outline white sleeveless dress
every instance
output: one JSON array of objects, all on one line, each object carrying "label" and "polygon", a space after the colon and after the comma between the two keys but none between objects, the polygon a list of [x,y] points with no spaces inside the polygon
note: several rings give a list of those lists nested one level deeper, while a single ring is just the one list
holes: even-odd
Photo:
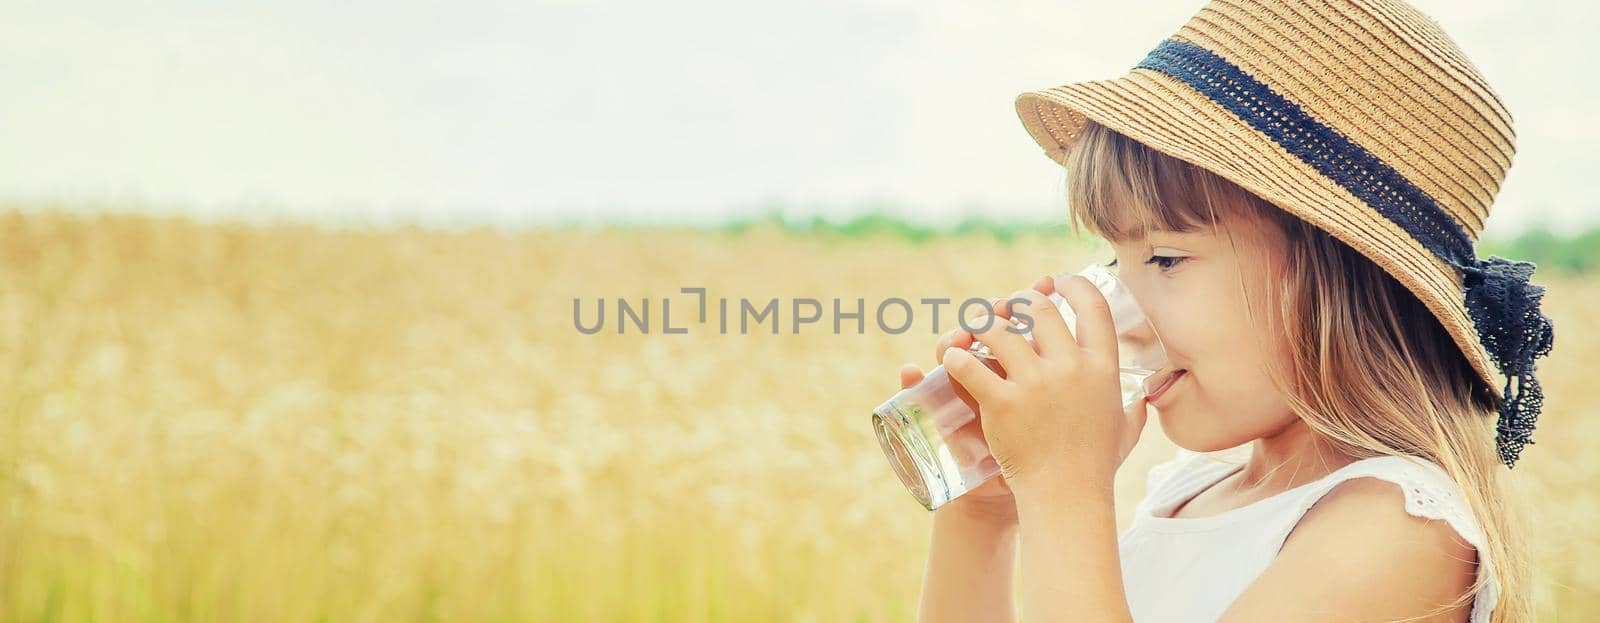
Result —
[{"label": "white sleeveless dress", "polygon": [[1119,539],[1124,584],[1134,621],[1141,623],[1216,621],[1247,587],[1267,568],[1298,521],[1317,500],[1348,478],[1373,477],[1397,484],[1405,492],[1406,510],[1415,516],[1445,521],[1478,550],[1478,575],[1487,576],[1484,587],[1475,594],[1470,622],[1487,623],[1499,589],[1484,547],[1484,537],[1458,485],[1437,465],[1419,458],[1415,463],[1399,457],[1376,457],[1356,461],[1318,480],[1221,514],[1195,518],[1173,518],[1169,515],[1180,504],[1243,467],[1245,445],[1235,450],[1209,454],[1180,450],[1177,457],[1150,469],[1146,496],[1137,505],[1133,521]]}]

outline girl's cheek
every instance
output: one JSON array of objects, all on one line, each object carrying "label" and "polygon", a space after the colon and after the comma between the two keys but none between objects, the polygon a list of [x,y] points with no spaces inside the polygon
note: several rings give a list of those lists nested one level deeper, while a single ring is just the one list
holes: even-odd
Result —
[{"label": "girl's cheek", "polygon": [[1169,356],[1182,359],[1185,364],[1197,365],[1211,353],[1218,352],[1227,356],[1228,344],[1238,339],[1236,325],[1244,323],[1242,319],[1237,319],[1228,311],[1236,302],[1219,290],[1222,286],[1215,286],[1202,282],[1203,275],[1197,274],[1181,278],[1154,277],[1144,284],[1139,301],[1152,325],[1160,336]]}]

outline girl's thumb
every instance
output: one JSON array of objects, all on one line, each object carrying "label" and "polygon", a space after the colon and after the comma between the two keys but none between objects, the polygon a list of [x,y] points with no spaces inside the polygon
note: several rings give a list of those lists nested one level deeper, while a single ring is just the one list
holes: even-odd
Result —
[{"label": "girl's thumb", "polygon": [[1122,453],[1125,457],[1137,443],[1147,422],[1148,416],[1148,400],[1142,396],[1124,408],[1125,424],[1124,428]]},{"label": "girl's thumb", "polygon": [[1142,430],[1148,418],[1148,399],[1142,396],[1136,400],[1125,408],[1124,414],[1127,419],[1127,423],[1135,430]]}]

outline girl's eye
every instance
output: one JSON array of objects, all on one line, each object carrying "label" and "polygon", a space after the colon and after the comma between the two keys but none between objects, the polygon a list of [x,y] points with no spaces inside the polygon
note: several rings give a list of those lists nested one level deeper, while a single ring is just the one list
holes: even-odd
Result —
[{"label": "girl's eye", "polygon": [[1164,271],[1169,269],[1179,264],[1189,258],[1181,256],[1152,256],[1145,264],[1154,264],[1160,267]]},{"label": "girl's eye", "polygon": [[1115,258],[1112,258],[1109,262],[1105,263],[1106,268],[1107,267],[1114,267],[1118,264]]}]

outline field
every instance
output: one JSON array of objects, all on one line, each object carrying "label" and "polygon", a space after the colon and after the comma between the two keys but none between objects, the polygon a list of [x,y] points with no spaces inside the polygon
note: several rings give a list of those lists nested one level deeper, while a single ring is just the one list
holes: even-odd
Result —
[{"label": "field", "polygon": [[[1000,296],[1047,272],[1079,268],[1097,252],[1060,235],[932,237],[911,242],[881,235],[808,235],[761,223],[731,231],[578,229],[533,231],[323,230],[305,226],[248,227],[135,216],[0,213],[0,621],[905,621],[913,618],[931,519],[896,482],[868,427],[868,410],[896,389],[899,364],[932,366],[934,333],[928,313],[898,336],[873,328],[872,305],[886,298]],[[1600,304],[1600,277],[1540,272],[1558,337],[1556,353],[1540,363],[1548,401],[1535,444],[1514,472],[1535,520],[1542,621],[1582,621],[1600,618],[1600,418],[1600,390],[1583,372],[1600,368],[1600,339],[1589,327]],[[716,301],[866,298],[868,330],[833,335],[830,315],[794,335],[782,306],[783,329],[718,332]],[[651,299],[651,332],[581,334],[573,324],[573,300],[618,299]],[[1173,451],[1153,426],[1119,478],[1119,514],[1125,524],[1147,467]],[[712,304],[702,325],[685,287],[704,287]],[[671,325],[688,333],[661,333],[661,299],[673,300]],[[940,331],[956,320],[947,306]]]}]

